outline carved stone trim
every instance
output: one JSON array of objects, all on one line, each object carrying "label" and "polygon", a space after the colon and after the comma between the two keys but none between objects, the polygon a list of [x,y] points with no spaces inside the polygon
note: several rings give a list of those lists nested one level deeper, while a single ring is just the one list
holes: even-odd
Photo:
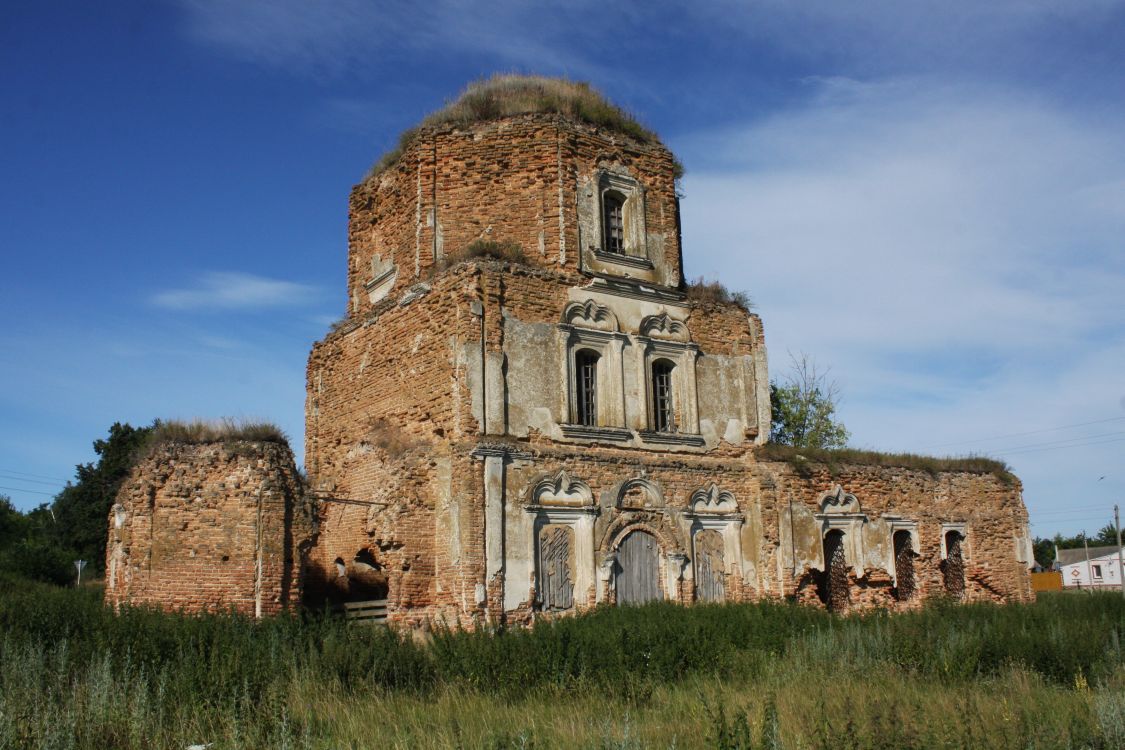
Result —
[{"label": "carved stone trim", "polygon": [[694,491],[691,496],[691,510],[697,514],[730,514],[736,512],[738,508],[737,502],[733,494],[729,491],[720,489],[714,482],[707,487],[702,487]]},{"label": "carved stone trim", "polygon": [[634,434],[628,429],[624,428],[597,427],[571,424],[560,424],[560,429],[564,437],[575,439],[621,442],[631,440]]},{"label": "carved stone trim", "polygon": [[599,262],[616,265],[651,270],[654,268],[654,264],[646,257],[633,256],[623,254],[606,252],[592,246],[594,256]]},{"label": "carved stone trim", "polygon": [[823,514],[856,514],[861,513],[861,506],[855,495],[845,492],[841,486],[837,484],[832,490],[822,493],[818,499],[817,504]]},{"label": "carved stone trim", "polygon": [[563,469],[556,474],[543,477],[532,486],[531,497],[532,505],[543,506],[567,506],[571,507],[594,506],[593,495],[589,485],[582,481],[573,478]]},{"label": "carved stone trim", "polygon": [[613,331],[620,331],[616,314],[609,308],[599,304],[593,300],[588,299],[584,302],[571,302],[564,307],[561,320],[562,324],[579,326],[596,330]]},{"label": "carved stone trim", "polygon": [[637,433],[644,443],[667,445],[678,445],[694,447],[701,447],[705,445],[705,441],[702,435],[698,434],[663,432],[645,431],[641,431]]},{"label": "carved stone trim", "polygon": [[640,323],[639,332],[642,337],[670,340],[681,342],[691,342],[690,334],[685,323],[670,317],[664,312],[646,317]]},{"label": "carved stone trim", "polygon": [[[663,509],[666,505],[662,489],[659,484],[652,480],[642,477],[636,477],[623,481],[612,489],[614,506],[620,509],[639,510]],[[642,508],[633,508],[623,505],[623,499],[628,491],[638,487],[644,490],[647,498]]]}]

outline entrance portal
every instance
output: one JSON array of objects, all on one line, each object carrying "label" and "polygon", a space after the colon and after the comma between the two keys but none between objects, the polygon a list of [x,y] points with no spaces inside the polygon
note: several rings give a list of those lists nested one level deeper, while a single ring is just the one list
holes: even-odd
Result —
[{"label": "entrance portal", "polygon": [[649,533],[638,530],[628,534],[620,544],[617,555],[616,580],[617,604],[622,605],[640,604],[661,599],[659,580],[659,548],[655,538]]}]

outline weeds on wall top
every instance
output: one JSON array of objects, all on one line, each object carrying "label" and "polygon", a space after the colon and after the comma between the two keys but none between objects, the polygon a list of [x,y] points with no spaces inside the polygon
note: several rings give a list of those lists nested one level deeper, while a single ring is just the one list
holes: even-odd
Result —
[{"label": "weeds on wall top", "polygon": [[[403,132],[396,147],[383,155],[370,171],[369,177],[377,175],[395,163],[423,129],[443,125],[465,125],[525,114],[558,114],[567,118],[624,134],[644,143],[658,143],[659,139],[655,132],[641,125],[634,116],[613,103],[587,83],[547,77],[499,74],[472,83],[453,101],[425,118],[420,125]],[[675,160],[676,179],[683,175],[683,166]]]},{"label": "weeds on wall top", "polygon": [[527,258],[521,246],[513,241],[482,239],[472,241],[462,248],[444,256],[432,265],[430,271],[431,275],[439,273],[460,263],[468,260],[480,258],[498,260],[515,264],[527,264]]},{"label": "weeds on wall top", "polygon": [[758,449],[757,456],[760,460],[789,462],[800,474],[806,474],[814,463],[824,465],[835,475],[843,465],[876,466],[921,470],[932,474],[957,471],[981,474],[993,474],[1007,486],[1017,481],[1006,462],[984,456],[936,457],[904,453],[887,453],[850,448],[834,449],[823,449],[767,443]]},{"label": "weeds on wall top", "polygon": [[709,281],[702,277],[700,277],[686,284],[685,292],[689,300],[703,303],[720,304],[735,304],[747,311],[751,310],[754,306],[748,294],[741,291],[732,291],[718,281]]},{"label": "weeds on wall top", "polygon": [[224,418],[217,420],[194,419],[189,421],[175,420],[157,420],[148,439],[145,443],[138,458],[149,455],[162,445],[173,443],[194,445],[198,444],[248,442],[273,443],[289,446],[288,437],[280,427],[270,422],[229,418]]}]

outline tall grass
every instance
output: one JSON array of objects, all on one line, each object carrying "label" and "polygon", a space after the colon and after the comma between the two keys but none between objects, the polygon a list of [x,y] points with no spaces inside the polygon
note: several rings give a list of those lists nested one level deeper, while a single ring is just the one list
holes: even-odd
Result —
[{"label": "tall grass", "polygon": [[322,616],[281,616],[256,622],[237,615],[183,616],[129,608],[116,615],[102,606],[97,590],[66,590],[4,578],[0,583],[0,747],[178,747],[215,741],[214,747],[532,746],[676,747],[1121,747],[1125,741],[1125,658],[1121,650],[1125,603],[1113,595],[1044,597],[1035,605],[937,605],[913,613],[838,618],[815,609],[779,604],[609,609],[507,632],[438,631],[427,644],[390,630],[352,627]]}]

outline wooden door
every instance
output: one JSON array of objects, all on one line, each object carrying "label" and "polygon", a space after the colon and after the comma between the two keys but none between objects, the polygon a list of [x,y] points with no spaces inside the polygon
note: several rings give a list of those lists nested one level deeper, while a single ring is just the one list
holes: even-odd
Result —
[{"label": "wooden door", "polygon": [[698,601],[721,602],[725,599],[724,566],[724,539],[718,530],[703,530],[698,532],[695,537],[696,589]]},{"label": "wooden door", "polygon": [[571,573],[573,537],[573,531],[570,526],[546,526],[540,533],[539,582],[540,608],[545,611],[570,609],[573,605],[573,578]]},{"label": "wooden door", "polygon": [[659,548],[655,538],[649,533],[637,530],[632,532],[625,537],[618,550],[616,580],[617,604],[622,605],[641,604],[661,598],[659,579]]}]

